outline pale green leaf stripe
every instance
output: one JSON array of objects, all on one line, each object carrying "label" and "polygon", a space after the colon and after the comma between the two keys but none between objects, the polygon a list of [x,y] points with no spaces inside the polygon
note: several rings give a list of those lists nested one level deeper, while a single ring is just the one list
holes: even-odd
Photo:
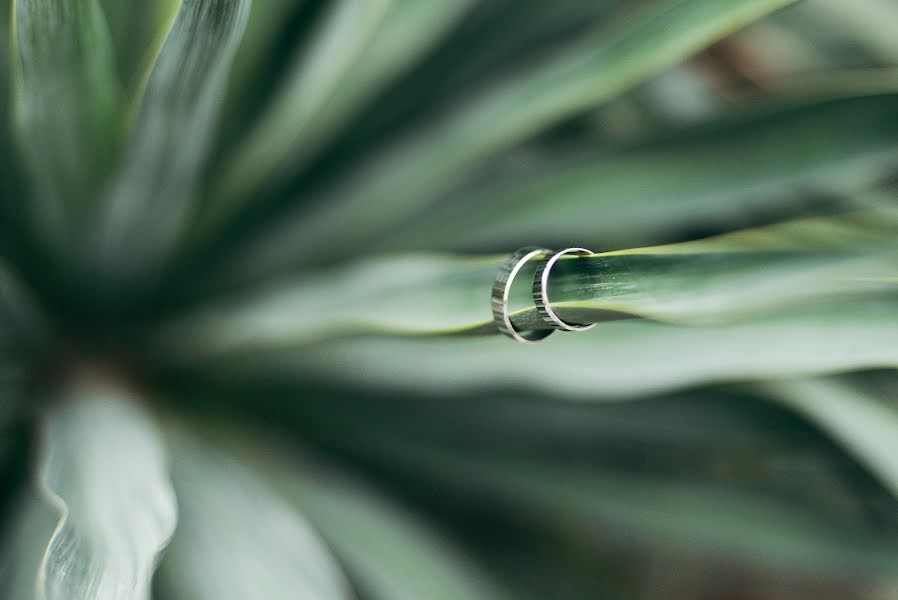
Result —
[{"label": "pale green leaf stripe", "polygon": [[113,158],[123,114],[110,37],[98,0],[13,0],[13,67],[15,75],[15,116],[19,145],[30,170],[36,195],[34,208],[37,225],[50,240],[59,243],[74,209],[84,206],[99,188]]},{"label": "pale green leaf stripe", "polygon": [[[896,289],[887,278],[896,274],[894,246],[898,235],[898,214],[894,211],[865,211],[841,216],[790,222],[689,243],[620,251],[561,261],[553,270],[548,293],[559,316],[571,322],[598,322],[629,315],[676,323],[721,323],[773,312],[810,301]],[[301,282],[275,288],[192,315],[162,334],[193,359],[211,354],[282,348],[340,335],[367,333],[402,335],[470,333],[496,333],[488,300],[493,280],[504,257],[462,258],[428,255],[414,255],[375,259],[332,273],[303,277]],[[520,328],[545,328],[529,297],[534,264],[520,274],[520,300],[511,306],[528,307],[515,313],[515,321]]]},{"label": "pale green leaf stripe", "polygon": [[810,380],[792,380],[764,386],[771,399],[792,409],[833,437],[845,451],[850,453],[898,499],[898,404],[894,397],[877,397],[869,393],[834,380]]},{"label": "pale green leaf stripe", "polygon": [[301,167],[363,103],[441,38],[472,4],[471,0],[446,0],[436,3],[385,0],[371,1],[344,0],[332,6],[328,21],[315,39],[313,48],[303,48],[288,78],[287,83],[230,165],[223,169],[210,206],[210,217],[219,220],[229,213],[234,202],[246,201],[256,186]]},{"label": "pale green leaf stripe", "polygon": [[168,473],[167,458],[160,433],[131,392],[98,376],[87,376],[70,384],[46,416],[38,484],[42,497],[58,511],[58,522],[46,546],[41,566],[35,574],[38,600],[149,600],[150,586],[157,559],[173,533],[177,519],[175,499]]},{"label": "pale green leaf stripe", "polygon": [[[126,152],[122,169],[99,208],[98,227],[93,234],[103,265],[121,273],[139,272],[158,263],[172,248],[186,219],[195,205],[198,181],[213,139],[214,128],[232,59],[244,31],[251,0],[182,0],[174,21],[157,59],[143,96],[135,130]],[[142,248],[138,254],[126,250],[135,247]]]},{"label": "pale green leaf stripe", "polygon": [[179,431],[175,433],[173,475],[179,500],[180,516],[178,529],[159,571],[159,587],[166,596],[180,600],[291,600],[296,598],[339,599],[351,597],[350,587],[328,550],[300,513],[284,500],[250,468],[211,443]]},{"label": "pale green leaf stripe", "polygon": [[650,477],[608,473],[596,468],[570,467],[498,457],[483,453],[455,449],[448,451],[369,430],[358,433],[374,454],[416,478],[429,479],[488,501],[528,508],[533,519],[562,514],[579,525],[578,535],[600,535],[609,524],[621,525],[648,540],[666,539],[674,544],[715,551],[749,560],[816,568],[824,566],[842,573],[892,573],[898,566],[898,555],[893,551],[898,533],[884,529],[880,531],[850,526],[807,510],[802,505],[758,491],[750,492],[720,483],[655,479]]},{"label": "pale green leaf stripe", "polygon": [[806,375],[898,366],[898,330],[893,326],[898,307],[893,295],[886,299],[857,301],[831,306],[798,307],[790,312],[727,325],[682,327],[641,321],[608,322],[590,331],[576,334],[557,334],[536,345],[526,347],[501,337],[486,338],[430,339],[376,338],[336,340],[281,353],[237,357],[210,363],[221,378],[255,375],[301,381],[339,382],[366,389],[449,396],[501,389],[522,389],[551,397],[590,401],[631,397],[704,383]]},{"label": "pale green leaf stripe", "polygon": [[[737,117],[731,116],[623,148],[596,150],[583,149],[527,159],[523,164],[471,194],[459,194],[450,202],[441,203],[412,224],[376,243],[376,248],[437,248],[454,249],[517,243],[527,239],[608,247],[662,235],[697,222],[715,223],[763,208],[776,208],[799,191],[854,194],[898,163],[898,116],[895,111],[898,95],[878,80],[864,90],[853,87],[841,96],[809,99],[761,108]],[[896,81],[893,72],[886,81]]]},{"label": "pale green leaf stripe", "polygon": [[385,228],[403,221],[483,159],[511,146],[570,115],[604,102],[732,31],[785,4],[790,0],[660,0],[639,8],[626,20],[612,23],[570,44],[545,62],[496,83],[429,126],[415,132],[381,152],[330,193],[320,198],[310,215],[304,210],[288,216],[261,240],[246,261],[258,270],[321,257],[331,250],[333,235],[339,235],[344,244],[362,246],[379,237]]}]

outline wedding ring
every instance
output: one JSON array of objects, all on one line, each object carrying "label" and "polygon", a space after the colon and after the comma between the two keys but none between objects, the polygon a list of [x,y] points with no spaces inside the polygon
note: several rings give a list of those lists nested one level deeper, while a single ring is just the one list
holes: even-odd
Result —
[{"label": "wedding ring", "polygon": [[560,258],[565,255],[593,255],[591,251],[584,248],[567,248],[545,257],[538,265],[534,276],[532,289],[534,301],[538,312],[546,323],[559,330],[572,331],[585,331],[595,327],[595,323],[583,325],[568,323],[559,318],[552,308],[548,295],[548,283],[551,269]]},{"label": "wedding ring", "polygon": [[508,306],[510,289],[515,277],[525,264],[533,258],[542,255],[550,254],[552,250],[533,246],[529,246],[520,249],[515,252],[504,262],[499,271],[492,287],[491,300],[492,314],[500,332],[519,342],[525,343],[536,342],[550,335],[554,330],[550,329],[519,332],[515,329],[510,319]]}]

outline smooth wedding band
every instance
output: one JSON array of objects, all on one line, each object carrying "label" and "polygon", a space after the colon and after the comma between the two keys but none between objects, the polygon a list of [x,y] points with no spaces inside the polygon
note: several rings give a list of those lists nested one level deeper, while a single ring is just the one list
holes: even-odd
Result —
[{"label": "smooth wedding band", "polygon": [[541,340],[551,334],[554,330],[550,329],[519,332],[515,329],[510,319],[508,305],[510,288],[515,277],[527,262],[537,256],[552,253],[549,249],[532,246],[528,246],[520,249],[513,253],[502,265],[492,286],[491,300],[492,314],[500,332],[521,343],[529,343]]},{"label": "smooth wedding band", "polygon": [[567,255],[593,255],[590,250],[575,247],[559,251],[541,260],[534,275],[532,290],[534,300],[538,312],[542,317],[544,321],[556,329],[568,331],[585,331],[595,327],[595,323],[583,325],[568,323],[559,318],[551,306],[548,296],[548,282],[551,270],[560,257]]}]

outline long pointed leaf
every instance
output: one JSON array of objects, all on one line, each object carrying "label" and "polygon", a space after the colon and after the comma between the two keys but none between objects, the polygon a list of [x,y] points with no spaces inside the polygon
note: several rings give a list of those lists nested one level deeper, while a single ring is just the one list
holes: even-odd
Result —
[{"label": "long pointed leaf", "polygon": [[151,580],[157,559],[173,533],[177,517],[174,494],[168,476],[165,452],[159,431],[129,393],[108,382],[88,379],[75,383],[58,401],[46,418],[38,485],[43,498],[58,511],[58,521],[51,537],[45,541],[46,547],[40,568],[35,575],[40,600],[149,600]]},{"label": "long pointed leaf", "polygon": [[14,65],[16,76],[15,112],[20,146],[31,172],[36,195],[36,217],[44,235],[59,242],[72,210],[84,206],[98,190],[113,158],[123,117],[110,37],[98,0],[14,0]]},{"label": "long pointed leaf", "polygon": [[661,0],[640,8],[627,20],[616,22],[573,42],[551,59],[499,82],[428,127],[423,128],[380,153],[346,180],[345,184],[319,198],[313,212],[302,211],[283,220],[260,241],[251,258],[260,269],[333,256],[331,241],[338,231],[346,250],[362,247],[382,234],[383,230],[406,219],[479,162],[531,136],[566,117],[606,101],[729,32],[785,4],[789,0]]},{"label": "long pointed leaf", "polygon": [[307,465],[297,464],[292,468],[268,462],[269,473],[280,485],[285,492],[318,527],[358,582],[366,597],[385,600],[429,598],[434,600],[496,598],[501,596],[483,577],[464,556],[456,552],[421,522],[363,486],[317,468],[310,474]]},{"label": "long pointed leaf", "polygon": [[826,380],[794,380],[766,386],[772,399],[794,410],[829,434],[873,473],[898,500],[898,398],[877,397],[839,382]]},{"label": "long pointed leaf", "polygon": [[287,171],[299,169],[354,111],[446,32],[471,4],[471,0],[451,0],[435,4],[410,2],[357,2],[350,0],[333,6],[327,27],[320,33],[313,48],[304,48],[299,60],[289,75],[288,85],[278,96],[232,164],[224,169],[215,202],[209,208],[217,220],[237,201],[249,199],[253,189]]},{"label": "long pointed leaf", "polygon": [[[800,220],[687,243],[614,252],[562,261],[553,271],[548,291],[554,308],[566,321],[588,323],[635,316],[676,323],[723,323],[774,312],[802,303],[895,289],[886,278],[895,276],[894,255],[898,216],[894,211],[866,211],[838,217]],[[279,287],[193,315],[165,336],[182,344],[182,350],[196,356],[253,349],[268,350],[306,343],[326,337],[356,333],[382,333],[395,335],[496,333],[488,300],[491,284],[504,257],[464,258],[415,255],[371,260],[335,273],[304,277],[300,283]],[[533,265],[520,275],[525,309],[514,313],[515,323],[522,328],[545,328],[529,299]]]},{"label": "long pointed leaf", "polygon": [[[170,251],[196,202],[197,184],[213,139],[214,127],[231,62],[244,30],[251,0],[182,0],[174,22],[157,59],[143,97],[135,131],[126,152],[121,172],[101,204],[94,239],[102,266],[121,276],[156,266]],[[129,252],[125,249],[139,247],[140,253]]]},{"label": "long pointed leaf", "polygon": [[793,101],[788,106],[766,107],[735,117],[728,117],[624,148],[554,152],[551,156],[533,159],[483,187],[439,205],[417,221],[377,243],[376,247],[450,248],[499,247],[533,239],[577,245],[613,247],[676,232],[678,228],[717,223],[750,211],[781,206],[784,200],[800,193],[856,193],[898,164],[898,117],[894,109],[898,94],[884,90],[879,78],[862,96],[854,88],[842,97]]},{"label": "long pointed leaf", "polygon": [[173,472],[178,495],[181,515],[178,530],[160,570],[160,585],[163,592],[179,600],[244,600],[248,598],[275,600],[301,598],[337,599],[350,597],[348,584],[327,549],[300,513],[284,501],[250,469],[232,456],[207,442],[179,432],[176,437],[176,450]]},{"label": "long pointed leaf", "polygon": [[502,338],[476,339],[393,339],[375,338],[340,340],[280,353],[249,356],[239,354],[210,363],[219,379],[252,376],[308,381],[339,381],[371,391],[393,391],[444,396],[488,390],[524,389],[552,397],[594,401],[631,397],[704,383],[816,374],[875,368],[892,368],[898,365],[898,332],[890,325],[898,312],[898,304],[891,298],[851,302],[840,305],[799,307],[776,316],[754,318],[735,324],[712,326],[674,326],[638,321],[606,323],[587,333],[553,336],[537,346],[524,347]]},{"label": "long pointed leaf", "polygon": [[438,481],[465,496],[516,507],[535,518],[544,520],[546,515],[563,515],[566,521],[576,523],[578,538],[597,537],[610,528],[621,528],[628,534],[737,557],[743,561],[771,561],[803,568],[829,568],[845,573],[888,574],[894,572],[898,559],[892,550],[898,531],[893,527],[874,528],[870,525],[831,519],[804,504],[757,491],[753,492],[717,481],[666,480],[651,474],[612,474],[599,469],[560,465],[540,460],[507,459],[484,452],[436,449],[417,442],[380,435],[365,436],[373,453],[414,479],[424,478],[432,486]]}]

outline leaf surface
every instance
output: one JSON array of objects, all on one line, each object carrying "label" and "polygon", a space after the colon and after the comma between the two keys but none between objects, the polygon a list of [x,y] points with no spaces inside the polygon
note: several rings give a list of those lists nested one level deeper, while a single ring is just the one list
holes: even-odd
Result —
[{"label": "leaf surface", "polygon": [[898,98],[879,78],[862,94],[853,86],[839,95],[795,100],[769,105],[621,147],[556,149],[522,158],[521,164],[493,177],[487,184],[460,190],[393,235],[384,237],[374,247],[450,249],[493,248],[523,243],[528,240],[603,248],[633,245],[633,240],[654,239],[676,233],[684,228],[727,223],[751,212],[781,208],[785,201],[814,194],[855,196],[897,164],[898,118],[893,108]]},{"label": "leaf surface", "polygon": [[319,537],[300,512],[284,500],[260,477],[233,455],[204,440],[180,431],[175,433],[173,476],[177,490],[181,515],[177,532],[160,570],[159,579],[161,590],[170,597],[182,600],[221,600],[319,598],[323,600],[351,598],[350,588],[340,569]]},{"label": "leaf surface", "polygon": [[733,30],[785,4],[788,0],[661,0],[642,6],[620,22],[613,22],[574,40],[546,61],[499,80],[430,125],[403,138],[359,167],[334,190],[324,194],[311,211],[302,210],[281,220],[262,240],[247,260],[255,262],[260,270],[335,254],[331,242],[336,234],[344,241],[340,251],[358,248],[381,236],[385,229],[403,222],[477,164],[573,114],[601,104]]},{"label": "leaf surface", "polygon": [[[552,269],[548,293],[555,311],[568,322],[587,323],[635,317],[680,324],[722,324],[775,313],[801,304],[894,290],[894,246],[898,230],[898,212],[874,210],[784,223],[686,243],[611,252],[562,260]],[[431,255],[412,255],[375,259],[318,276],[305,275],[300,281],[257,292],[185,318],[162,337],[179,340],[183,353],[196,357],[252,350],[265,351],[305,344],[319,339],[350,334],[424,335],[496,333],[488,300],[493,279],[505,257],[460,258]],[[547,328],[536,313],[529,295],[534,263],[521,272],[513,290],[514,321],[520,329]]]},{"label": "leaf surface", "polygon": [[805,380],[795,380],[765,385],[773,399],[792,409],[827,433],[860,462],[898,499],[898,421],[898,403],[894,397],[880,397],[835,380],[809,379]]},{"label": "leaf surface", "polygon": [[345,0],[331,6],[326,22],[314,38],[311,49],[303,46],[287,76],[287,81],[231,164],[223,170],[215,202],[208,207],[217,220],[223,211],[228,212],[233,203],[250,199],[253,188],[299,170],[364,103],[440,39],[472,4],[471,0],[451,0],[438,3],[397,2],[390,0],[360,3],[354,0]]},{"label": "leaf surface", "polygon": [[14,0],[13,35],[15,86],[15,118],[20,148],[30,171],[35,192],[34,216],[41,233],[52,242],[61,242],[75,210],[84,207],[98,190],[113,160],[124,115],[109,32],[99,0]]},{"label": "leaf surface", "polygon": [[[186,219],[191,217],[197,199],[199,179],[214,138],[214,130],[231,62],[245,28],[251,0],[181,0],[177,14],[154,65],[141,101],[134,132],[126,149],[121,170],[99,207],[97,228],[91,237],[102,267],[120,276],[138,276],[158,264],[173,249]],[[142,249],[140,253],[126,251],[134,247]]]},{"label": "leaf surface", "polygon": [[35,577],[38,600],[150,600],[150,584],[158,558],[172,535],[177,519],[176,503],[168,472],[166,453],[160,432],[129,391],[93,375],[71,385],[49,411],[46,418],[38,484],[41,498],[56,510],[59,517],[51,537],[46,540],[43,558]]}]

